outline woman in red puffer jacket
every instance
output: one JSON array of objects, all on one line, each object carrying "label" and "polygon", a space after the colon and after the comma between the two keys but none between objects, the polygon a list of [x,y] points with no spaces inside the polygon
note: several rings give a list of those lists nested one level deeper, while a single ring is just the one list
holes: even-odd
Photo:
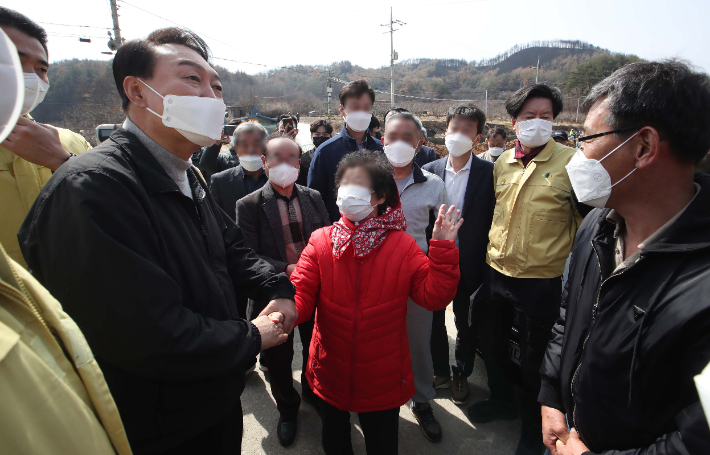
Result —
[{"label": "woman in red puffer jacket", "polygon": [[349,154],[340,162],[336,175],[337,201],[343,216],[337,223],[313,233],[291,278],[296,288],[297,324],[309,320],[315,309],[315,322],[306,376],[314,392],[324,401],[320,406],[323,429],[322,442],[326,455],[353,453],[350,438],[350,411],[359,414],[368,454],[397,454],[398,409],[414,395],[414,387],[406,326],[407,299],[411,296],[416,303],[431,311],[443,309],[454,297],[459,279],[459,255],[454,240],[463,220],[455,221],[460,212],[442,205],[434,228],[428,258],[405,231],[406,225],[393,175],[393,169],[382,153],[362,151]]}]

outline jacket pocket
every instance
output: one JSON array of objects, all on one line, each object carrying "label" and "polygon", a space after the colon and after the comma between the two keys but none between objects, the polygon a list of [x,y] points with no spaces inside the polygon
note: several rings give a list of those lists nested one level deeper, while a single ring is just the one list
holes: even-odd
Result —
[{"label": "jacket pocket", "polygon": [[504,247],[503,243],[505,238],[506,224],[505,212],[502,205],[496,204],[493,215],[491,227],[489,233],[489,249],[492,259],[498,259],[502,257],[504,253]]},{"label": "jacket pocket", "polygon": [[550,266],[555,266],[550,261],[557,258],[561,243],[567,245],[569,241],[569,231],[570,215],[566,213],[557,213],[544,210],[540,210],[532,213],[526,238],[522,246],[525,256],[524,264],[526,267],[543,265]]}]

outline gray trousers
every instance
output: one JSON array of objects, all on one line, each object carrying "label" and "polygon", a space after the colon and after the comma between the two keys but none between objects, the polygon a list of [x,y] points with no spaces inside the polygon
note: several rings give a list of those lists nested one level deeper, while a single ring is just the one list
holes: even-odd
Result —
[{"label": "gray trousers", "polygon": [[433,386],[433,380],[434,372],[430,346],[431,340],[433,313],[418,305],[409,297],[407,307],[407,329],[415,388],[415,393],[411,400],[417,403],[425,403],[436,397],[436,392]]}]

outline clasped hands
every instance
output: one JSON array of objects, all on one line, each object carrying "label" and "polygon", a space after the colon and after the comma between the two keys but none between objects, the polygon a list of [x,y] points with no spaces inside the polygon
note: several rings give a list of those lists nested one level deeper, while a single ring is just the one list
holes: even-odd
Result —
[{"label": "clasped hands", "polygon": [[267,305],[257,318],[251,321],[259,330],[261,337],[261,349],[264,350],[284,343],[294,328],[298,315],[294,301],[287,299],[274,299]]}]

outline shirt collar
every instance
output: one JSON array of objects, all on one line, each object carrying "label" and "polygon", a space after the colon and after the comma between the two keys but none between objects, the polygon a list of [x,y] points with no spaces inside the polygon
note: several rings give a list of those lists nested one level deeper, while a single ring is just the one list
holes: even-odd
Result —
[{"label": "shirt collar", "polygon": [[[471,154],[467,162],[462,168],[459,172],[466,171],[470,171],[474,155],[472,151]],[[451,164],[450,155],[447,157],[445,170],[448,172],[456,174]]]},{"label": "shirt collar", "polygon": [[[650,236],[638,245],[639,249],[643,250],[645,248],[658,241],[661,237],[680,217],[697,196],[700,190],[700,185],[694,181],[695,195],[688,204]],[[615,225],[614,238],[618,238],[622,236],[625,230],[625,221],[623,217],[614,210],[613,209],[607,214],[606,219]]]}]

